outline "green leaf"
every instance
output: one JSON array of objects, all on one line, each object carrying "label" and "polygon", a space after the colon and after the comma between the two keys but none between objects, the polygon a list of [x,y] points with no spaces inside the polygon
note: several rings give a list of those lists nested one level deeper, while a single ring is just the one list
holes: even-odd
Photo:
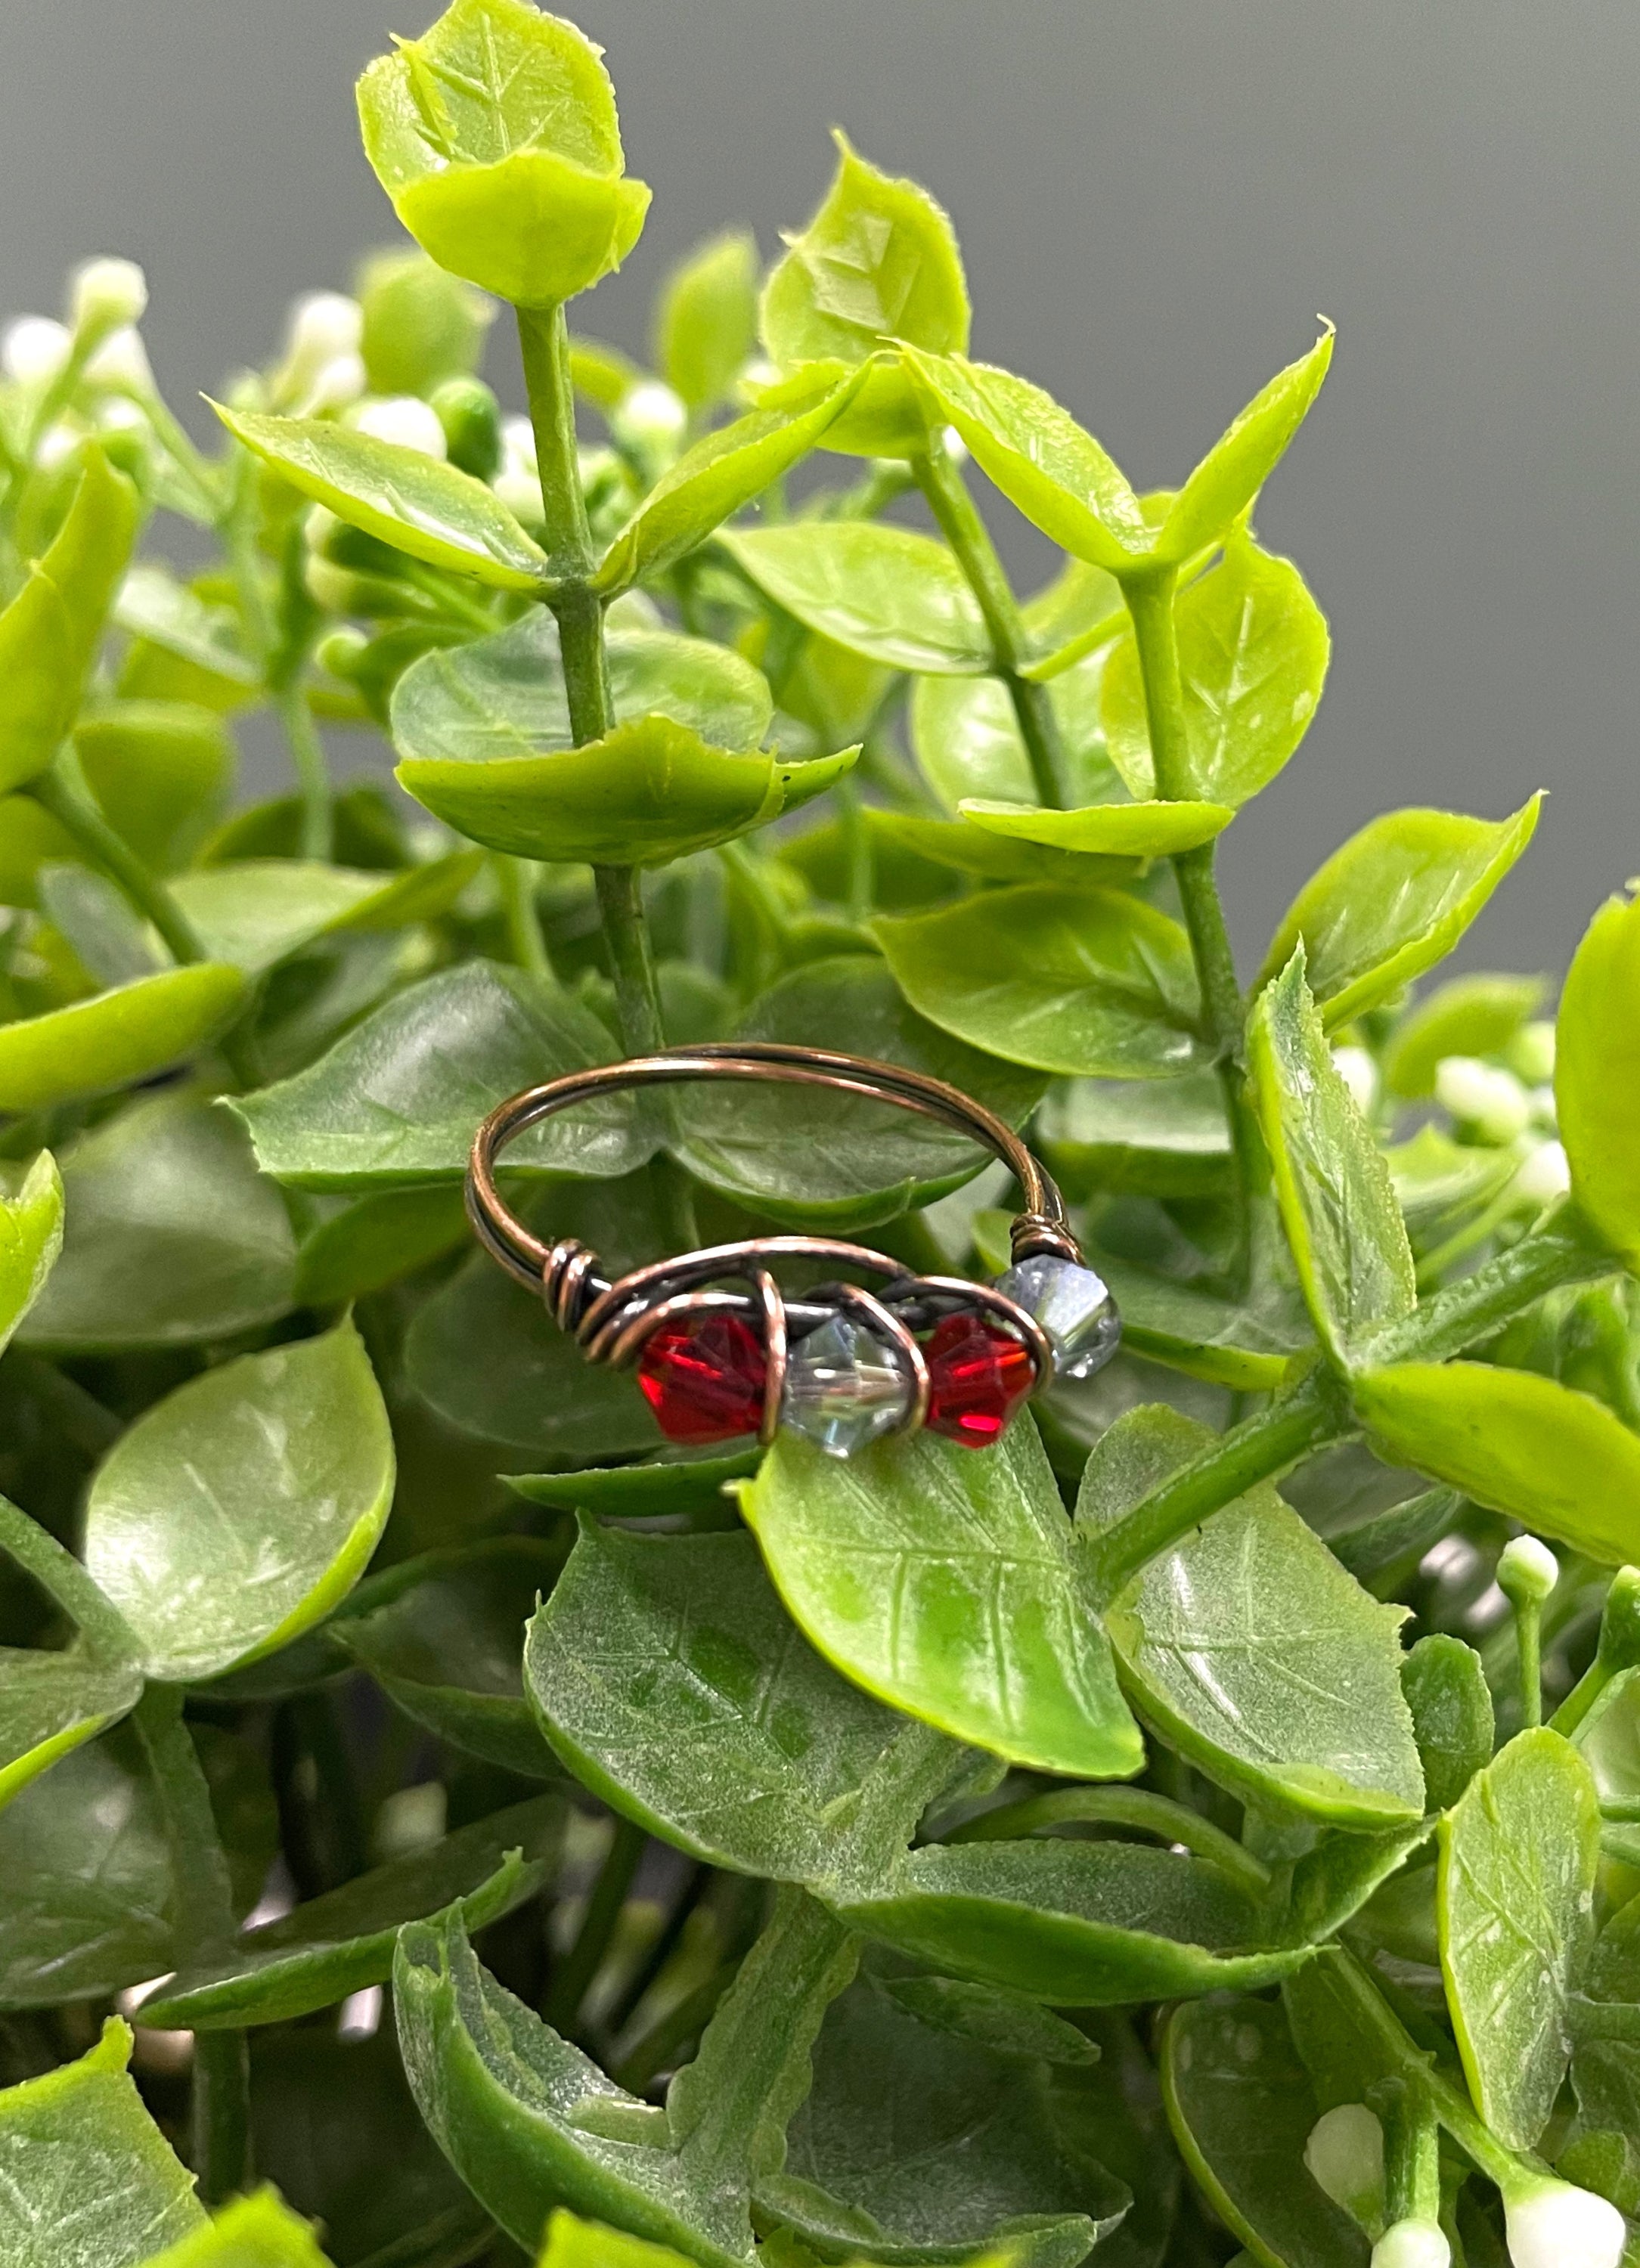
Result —
[{"label": "green leaf", "polygon": [[543,1594],[551,1589],[564,1560],[564,1546],[521,1536],[501,1536],[404,1563],[370,1580],[329,1627],[336,1638],[413,1721],[462,1751],[528,1778],[557,1778],[558,1770],[538,1730],[525,1695],[521,1668],[526,1626]]},{"label": "green leaf", "polygon": [[871,455],[905,455],[926,446],[927,429],[917,398],[885,351],[905,342],[941,352],[966,347],[970,321],[968,292],[955,232],[946,214],[920,185],[879,173],[834,129],[840,160],[827,197],[770,275],[761,302],[761,331],[768,354],[784,370],[827,361],[846,368],[873,363],[865,390],[830,438],[830,446]]},{"label": "green leaf", "polygon": [[860,389],[851,378],[825,389],[812,405],[790,411],[761,409],[702,438],[679,458],[646,495],[632,519],[607,550],[595,578],[599,589],[615,593],[661,573],[694,549],[715,529],[760,495],[811,450]]},{"label": "green leaf", "polygon": [[326,420],[277,417],[212,405],[230,432],[292,486],[357,527],[418,560],[469,576],[494,587],[537,593],[549,570],[545,556],[509,511],[481,481],[425,453]]},{"label": "green leaf", "polygon": [[1595,1398],[1534,1373],[1469,1362],[1398,1365],[1357,1375],[1351,1387],[1355,1408],[1377,1452],[1389,1462],[1413,1467],[1610,1566],[1640,1558],[1640,1440]]},{"label": "green leaf", "polygon": [[177,1388],[136,1420],[97,1471],[86,1511],[85,1565],[131,1626],[151,1676],[194,1682],[275,1651],[321,1620],[358,1580],[377,1543],[391,1503],[395,1462],[387,1413],[364,1347],[350,1321],[324,1336],[229,1361]]},{"label": "green leaf", "polygon": [[1207,1064],[1210,1051],[1198,1031],[1199,999],[1188,942],[1180,925],[1141,901],[1106,889],[1071,890],[1043,885],[985,893],[927,914],[877,920],[873,928],[896,979],[912,1006],[945,1031],[1004,1058],[1052,1071],[1117,1078],[1168,1078]]},{"label": "green leaf", "polygon": [[1334,1065],[1308,984],[1304,948],[1299,946],[1281,975],[1259,997],[1247,1028],[1252,1095],[1270,1157],[1283,1225],[1317,1332],[1336,1361],[1344,1365],[1373,1333],[1409,1315],[1416,1302],[1415,1264],[1388,1167],[1352,1094]]},{"label": "green leaf", "polygon": [[1078,1199],[1099,1191],[1128,1191],[1161,1197],[1195,1197],[1221,1191],[1230,1183],[1231,1154],[1223,1086],[1216,1071],[1206,1069],[1164,1081],[1116,1082],[1086,1079],[1057,1084],[1051,1089],[1034,1125],[1038,1147],[1067,1195]]},{"label": "green leaf", "polygon": [[1281,2006],[1247,1999],[1184,2007],[1172,2013],[1164,2036],[1161,2067],[1164,2095],[1175,2139],[1208,2199],[1260,2268],[1366,2268],[1369,2244],[1356,2222],[1319,2188],[1304,2162],[1304,2150],[1321,2107],[1293,2044]]},{"label": "green leaf", "polygon": [[[1230,541],[1222,565],[1184,588],[1175,603],[1190,782],[1195,795],[1237,808],[1267,786],[1296,752],[1319,703],[1331,645],[1325,620],[1292,563],[1263,552],[1246,536]],[[1134,796],[1154,795],[1154,774],[1144,695],[1135,643],[1130,634],[1117,646],[1103,680],[1103,718],[1112,756]]]},{"label": "green leaf", "polygon": [[66,1351],[100,1351],[218,1341],[276,1320],[294,1304],[294,1243],[287,1211],[276,1189],[258,1174],[245,1133],[226,1113],[191,1094],[168,1093],[143,1098],[76,1140],[63,1153],[68,1226],[61,1261],[24,1328],[28,1343]]},{"label": "green leaf", "polygon": [[669,272],[661,288],[655,319],[654,350],[656,365],[671,388],[697,416],[729,398],[739,373],[756,349],[760,265],[756,239],[748,229],[728,229],[705,240]]},{"label": "green leaf", "polygon": [[[1037,796],[1032,774],[1008,687],[996,676],[944,677],[923,674],[913,683],[911,705],[911,738],[920,769],[938,800],[953,813],[970,797],[985,801],[1033,805]],[[1067,799],[1079,806],[1127,802],[1127,792],[1109,757],[1100,718],[1101,659],[1069,670],[1050,688],[1050,699],[1060,737]]]},{"label": "green leaf", "polygon": [[255,698],[259,681],[258,666],[243,650],[241,627],[236,609],[204,596],[159,562],[145,559],[132,565],[120,585],[112,608],[112,622],[137,642],[121,674],[121,691],[131,692],[132,659],[139,661],[138,676],[152,676],[155,659],[163,659],[191,688],[176,698],[200,702],[220,715]]},{"label": "green leaf", "polygon": [[164,952],[124,895],[105,875],[79,863],[42,865],[35,877],[39,906],[46,919],[65,940],[88,976],[100,986],[116,986],[151,974],[167,964]]},{"label": "green leaf", "polygon": [[[1262,1810],[1293,1811],[1362,1830],[1422,1815],[1424,1791],[1413,1722],[1400,1688],[1402,1608],[1380,1604],[1340,1566],[1323,1543],[1267,1482],[1235,1499],[1127,1585],[1104,1617],[1127,1688],[1141,1714],[1212,1778]],[[1084,1471],[1076,1513],[1078,1528],[1091,1539],[1107,1531],[1215,1438],[1208,1428],[1160,1404],[1127,1411],[1100,1439]]]},{"label": "green leaf", "polygon": [[79,2058],[0,2093],[0,2161],[6,2172],[0,2188],[0,2252],[10,2268],[135,2268],[154,2251],[205,2225],[192,2182],[146,2110],[127,2070],[133,2036],[126,2023],[110,2017],[97,2044]]},{"label": "green leaf", "polygon": [[[652,1538],[600,1526],[583,1514],[577,1545],[558,1585],[530,1625],[525,1657],[527,1687],[551,1745],[580,1781],[626,1816],[707,1863],[779,1881],[813,1881],[835,1870],[843,1842],[859,1816],[862,1786],[907,1729],[904,1719],[834,1674],[794,1630],[762,1567],[752,1539],[742,1532]],[[910,1837],[915,1816],[890,1822],[868,1862],[885,1863]]]},{"label": "green leaf", "polygon": [[233,777],[237,755],[231,735],[218,713],[186,702],[121,701],[100,704],[76,721],[73,740],[85,778],[106,817],[139,858],[158,873],[170,873],[185,865],[218,819]]},{"label": "green leaf", "polygon": [[1575,956],[1563,989],[1556,1029],[1555,1097],[1559,1124],[1571,1170],[1574,1195],[1582,1211],[1632,1265],[1640,1261],[1640,1167],[1634,1140],[1636,1103],[1640,1101],[1640,1040],[1636,1039],[1636,1007],[1640,1003],[1640,899],[1613,898],[1596,914]]},{"label": "green leaf", "polygon": [[[325,1189],[393,1189],[464,1176],[474,1133],[492,1108],[522,1088],[609,1059],[614,1043],[598,1019],[551,981],[479,959],[441,972],[394,996],[296,1076],[234,1101],[233,1108],[249,1129],[262,1172],[301,1187]],[[656,1139],[627,1096],[579,1107],[520,1138],[506,1152],[510,1171],[600,1177],[628,1174],[652,1154]]]},{"label": "green leaf", "polygon": [[1474,1781],[1441,1825],[1438,1896],[1441,1957],[1448,2004],[1472,2097],[1489,2128],[1509,2147],[1532,2149],[1549,2117],[1570,2056],[1569,1999],[1587,1955],[1599,1850],[1599,1812],[1592,1778],[1572,1743],[1546,1728],[1518,1734]]},{"label": "green leaf", "polygon": [[[925,871],[931,866],[993,882],[1053,882],[1078,894],[1097,884],[1127,881],[1141,870],[1138,860],[1058,850],[990,833],[964,817],[955,820],[936,819],[912,813],[866,806],[863,815],[865,832],[875,853],[885,850],[902,860],[915,860]],[[921,890],[911,902],[925,904],[930,896],[949,897],[950,892]]]},{"label": "green leaf", "polygon": [[1214,840],[1235,815],[1226,805],[1199,802],[1156,800],[1127,804],[1100,804],[1065,810],[969,798],[959,802],[961,816],[990,833],[1080,853],[1147,858],[1170,855]]},{"label": "green leaf", "polygon": [[676,1451],[637,1463],[529,1475],[506,1475],[506,1486],[527,1500],[562,1511],[585,1511],[628,1518],[715,1509],[727,1512],[722,1495],[723,1483],[752,1475],[761,1460],[762,1449],[752,1447],[717,1455],[683,1454]]},{"label": "green leaf", "polygon": [[521,307],[554,307],[618,267],[640,232],[651,194],[644,184],[625,178],[613,91],[596,48],[573,25],[518,0],[454,0],[427,33],[371,63],[356,89],[366,153],[407,231],[440,266]]},{"label": "green leaf", "polygon": [[876,1444],[844,1462],[829,1457],[798,1435],[779,1434],[754,1481],[739,1485],[740,1504],[787,1610],[817,1650],[863,1689],[952,1734],[1037,1770],[1124,1778],[1142,1767],[1143,1744],[1118,1691],[1110,1653],[1090,1599],[1078,1582],[1075,1541],[1034,1427],[1022,1418],[983,1455],[925,1434]]},{"label": "green leaf", "polygon": [[[727,1083],[686,1088],[679,1098],[677,1155],[697,1178],[771,1220],[841,1233],[855,1230],[931,1201],[971,1178],[991,1154],[932,1122],[900,1109],[799,1088]],[[786,976],[754,1005],[734,1033],[736,1039],[780,1042],[903,1064],[952,1084],[1014,1126],[1024,1122],[1045,1083],[957,1042],[907,1007],[889,973],[875,959],[858,956],[814,961]]]},{"label": "green leaf", "polygon": [[[517,1283],[479,1250],[414,1314],[404,1344],[404,1375],[427,1406],[462,1432],[532,1453],[577,1462],[604,1461],[660,1447],[661,1436],[631,1374],[588,1365],[574,1340],[558,1327],[539,1295]],[[550,1241],[572,1233],[600,1253],[612,1277],[661,1251],[652,1182],[558,1186],[532,1217]]]},{"label": "green leaf", "polygon": [[50,1152],[40,1151],[12,1197],[0,1192],[0,1349],[4,1348],[38,1301],[63,1248],[64,1197],[63,1180]]},{"label": "green leaf", "polygon": [[1447,1810],[1459,1800],[1474,1778],[1492,1758],[1495,1737],[1493,1702],[1480,1655],[1456,1636],[1437,1631],[1423,1638],[1408,1652],[1401,1667],[1401,1686],[1411,1714],[1425,1782],[1427,1803],[1431,1810]]},{"label": "green leaf", "polygon": [[151,1078],[202,1051],[237,1016],[246,999],[242,972],[225,965],[201,963],[162,971],[48,1012],[0,1026],[0,1110],[20,1113],[39,1110]]},{"label": "green leaf", "polygon": [[942,541],[911,529],[877,521],[805,520],[772,526],[725,532],[720,540],[735,562],[761,591],[803,624],[846,649],[890,668],[965,676],[985,673],[994,666],[993,644],[979,604],[949,548]]},{"label": "green leaf", "polygon": [[1036,2058],[1055,2066],[1088,2066],[1099,2060],[1100,2046],[1087,2033],[1027,1997],[998,1988],[931,1975],[890,1976],[885,1986],[888,1998],[930,2029],[1011,2057]]},{"label": "green leaf", "polygon": [[298,1257],[295,1285],[297,1304],[320,1307],[346,1303],[413,1272],[461,1242],[469,1229],[460,1189],[443,1182],[401,1189],[386,1189],[350,1201],[345,1200],[304,1238]]},{"label": "green leaf", "polygon": [[8,793],[46,770],[71,728],[92,671],[108,609],[124,571],[139,519],[137,496],[131,482],[111,468],[100,447],[87,446],[74,500],[49,549],[29,565],[26,580],[0,615],[0,793]]},{"label": "green leaf", "polygon": [[1303,1314],[1288,1312],[1286,1302],[1273,1299],[1255,1308],[1236,1304],[1193,1284],[1179,1282],[1096,1252],[1092,1258],[1117,1300],[1123,1321],[1123,1342],[1130,1352],[1143,1355],[1187,1374],[1248,1392],[1274,1392],[1286,1381],[1294,1357],[1312,1344]]},{"label": "green leaf", "polygon": [[953,423],[982,469],[1020,511],[1064,550],[1118,577],[1143,562],[1154,546],[1155,532],[1134,490],[1104,450],[1045,391],[1002,369],[968,361],[961,353],[925,353],[913,345],[906,351],[906,363],[941,419]]},{"label": "green leaf", "polygon": [[394,693],[392,720],[402,784],[440,817],[491,847],[551,860],[656,865],[760,826],[823,790],[851,766],[858,751],[793,764],[757,747],[772,716],[772,696],[759,672],[725,648],[660,631],[620,631],[609,638],[610,680],[617,725],[602,740],[574,747],[554,627],[539,613],[472,645],[426,655],[402,677]]},{"label": "green leaf", "polygon": [[1485,1057],[1501,1053],[1541,1003],[1548,987],[1541,977],[1476,975],[1452,978],[1411,1008],[1397,1023],[1384,1052],[1382,1071],[1393,1093],[1412,1100],[1433,1095],[1437,1063],[1451,1054]]},{"label": "green leaf", "polygon": [[537,2244],[550,2211],[560,2205],[684,2254],[705,2268],[745,2268],[752,2251],[743,2196],[703,2194],[672,2147],[666,2117],[619,2088],[579,2049],[562,2039],[479,1965],[457,1920],[449,1918],[406,1927],[400,1936],[393,1985],[407,2074],[424,2118],[452,2163],[499,2224],[528,2250]]},{"label": "green leaf", "polygon": [[243,1933],[228,1955],[209,1962],[187,1965],[143,2005],[144,2021],[168,2029],[207,2029],[286,2022],[310,2014],[390,1977],[397,1934],[403,1926],[448,1910],[470,1931],[499,1918],[541,1891],[561,1839],[565,1809],[558,1797],[546,1796],[501,1810],[297,1906],[283,1918]]},{"label": "green leaf", "polygon": [[287,2210],[271,2188],[265,2188],[231,2202],[206,2228],[184,2237],[144,2264],[145,2268],[331,2268],[327,2254],[321,2252],[310,2223]]},{"label": "green leaf", "polygon": [[867,1977],[832,2003],[815,2049],[813,2085],[787,2132],[785,2165],[759,2182],[757,2205],[825,2258],[839,2252],[879,2262],[962,2260],[979,2246],[999,2243],[1024,2268],[1072,2268],[1122,2217],[1129,2197],[1067,2130],[1040,2060],[1003,2054],[920,2020],[892,1984]]},{"label": "green leaf", "polygon": [[174,881],[170,889],[211,958],[255,974],[293,957],[328,935],[343,932],[380,932],[437,918],[449,909],[482,865],[481,851],[457,851],[394,876],[283,858],[246,860],[188,873]]},{"label": "green leaf", "polygon": [[887,1880],[827,1891],[828,1902],[853,1927],[951,1976],[1005,1987],[1061,2007],[1115,2006],[1234,1989],[1256,1990],[1274,1982],[1309,1956],[1310,1947],[1262,1947],[1263,1918],[1246,1891],[1215,1865],[1200,1859],[1128,1842],[1046,1840],[928,1845],[914,1851]]},{"label": "green leaf", "polygon": [[1310,980],[1329,1029],[1348,1023],[1435,965],[1458,941],[1533,838],[1542,796],[1539,793],[1509,819],[1496,823],[1436,810],[1412,809],[1384,814],[1359,831],[1319,869],[1289,908],[1272,942],[1258,982],[1263,983],[1285,967],[1296,943],[1304,945]]},{"label": "green leaf", "polygon": [[133,1708],[144,1688],[141,1671],[132,1663],[104,1660],[83,1641],[61,1653],[0,1648],[0,1809],[10,1804],[29,1784],[85,1742],[94,1737]]},{"label": "green leaf", "polygon": [[1330,326],[1307,354],[1279,372],[1244,409],[1186,480],[1170,505],[1156,541],[1156,556],[1179,563],[1207,544],[1221,539],[1258,493],[1284,453],[1314,400],[1331,364],[1334,335]]},{"label": "green leaf", "polygon": [[552,2213],[548,2222],[546,2238],[536,2268],[677,2268],[686,2257],[669,2247],[654,2245],[603,2224],[583,2220],[559,2207]]}]

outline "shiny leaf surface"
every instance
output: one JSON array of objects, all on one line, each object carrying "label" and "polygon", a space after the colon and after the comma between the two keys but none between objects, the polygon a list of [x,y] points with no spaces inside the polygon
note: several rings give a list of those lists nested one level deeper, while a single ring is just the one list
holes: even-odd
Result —
[{"label": "shiny leaf surface", "polygon": [[1580,945],[1567,978],[1556,1027],[1555,1101],[1577,1204],[1603,1235],[1633,1263],[1640,1256],[1640,1169],[1634,1137],[1640,1088],[1640,899],[1613,899],[1597,914]]},{"label": "shiny leaf surface", "polygon": [[0,1110],[26,1113],[149,1079],[198,1054],[225,1029],[245,1004],[245,983],[241,971],[225,965],[202,963],[158,972],[71,1005],[0,1026]]},{"label": "shiny leaf surface", "polygon": [[913,530],[876,522],[803,521],[727,533],[721,540],[735,562],[761,590],[799,621],[847,649],[894,669],[960,675],[980,674],[993,666],[992,643],[978,603],[947,545]]}]

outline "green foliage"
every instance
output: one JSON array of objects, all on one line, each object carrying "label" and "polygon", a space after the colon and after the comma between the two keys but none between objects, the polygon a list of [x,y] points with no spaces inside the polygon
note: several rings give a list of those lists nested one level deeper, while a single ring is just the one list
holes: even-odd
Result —
[{"label": "green foliage", "polygon": [[[293,307],[278,357],[234,380],[203,450],[107,330],[144,292],[125,262],[80,276],[50,369],[0,375],[0,2255],[11,2268],[1075,2268],[1361,2267],[1387,2215],[1491,2268],[1546,2167],[1640,2213],[1640,930],[1631,892],[1596,913],[1551,1027],[1541,977],[1459,975],[1422,990],[1531,840],[1540,799],[1498,822],[1424,809],[1374,819],[1297,891],[1251,987],[1234,965],[1215,875],[1237,817],[1301,753],[1326,683],[1331,637],[1296,566],[1261,548],[1250,518],[1326,377],[1332,333],[1260,391],[1177,490],[1141,496],[1094,434],[1023,375],[969,359],[970,300],[953,225],[930,195],[854,151],[765,279],[750,231],[718,234],[664,277],[643,364],[568,325],[564,307],[621,262],[645,218],[598,48],[529,0],[459,0],[361,80],[365,148],[410,239]],[[520,1089],[641,1054],[728,1039],[865,1055],[952,1083],[1032,1144],[1122,1312],[1125,1346],[1097,1378],[1058,1378],[980,1454],[925,1431],[837,1460],[794,1431],[688,1450],[468,1234],[462,1184],[476,1126]],[[596,1098],[509,1148],[504,1187],[543,1248],[579,1239],[607,1278],[681,1248],[791,1232],[871,1237],[907,1276],[990,1278],[1008,1264],[1010,1193],[982,1149],[948,1126],[839,1092],[721,1081]],[[1014,593],[979,509],[986,480],[1058,547],[1044,588]],[[288,792],[234,803],[243,720],[283,737]],[[522,379],[484,351],[499,300],[516,320]]]}]

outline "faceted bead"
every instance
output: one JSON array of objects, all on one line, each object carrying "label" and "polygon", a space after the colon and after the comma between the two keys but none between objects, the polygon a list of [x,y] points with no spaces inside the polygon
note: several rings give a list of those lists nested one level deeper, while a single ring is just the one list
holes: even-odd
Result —
[{"label": "faceted bead", "polygon": [[637,1364],[638,1383],[668,1439],[682,1444],[698,1445],[758,1432],[763,1419],[767,1359],[758,1333],[739,1315],[720,1314],[661,1326],[645,1342]]},{"label": "faceted bead", "polygon": [[796,1343],[790,1353],[781,1410],[781,1425],[810,1440],[830,1455],[845,1459],[890,1431],[904,1419],[912,1403],[912,1385],[905,1366],[892,1350],[857,1320],[839,1314]]},{"label": "faceted bead", "polygon": [[1121,1335],[1120,1315],[1104,1280],[1093,1270],[1058,1256],[1038,1253],[1015,1265],[996,1280],[995,1288],[1041,1323],[1053,1346],[1055,1376],[1063,1379],[1084,1379],[1101,1368],[1116,1351]]},{"label": "faceted bead", "polygon": [[1031,1392],[1035,1370],[1029,1348],[1000,1326],[971,1311],[950,1314],[938,1323],[923,1346],[932,1386],[927,1427],[968,1447],[983,1448],[995,1442],[1019,1405]]}]

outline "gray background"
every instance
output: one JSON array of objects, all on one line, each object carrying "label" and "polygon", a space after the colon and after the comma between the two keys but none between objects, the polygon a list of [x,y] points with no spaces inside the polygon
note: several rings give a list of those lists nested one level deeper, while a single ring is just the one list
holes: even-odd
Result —
[{"label": "gray background", "polygon": [[[976,350],[1036,377],[1089,423],[1141,486],[1176,482],[1249,394],[1311,341],[1319,309],[1341,327],[1333,375],[1261,510],[1261,533],[1299,560],[1334,625],[1334,670],[1319,719],[1282,782],[1238,822],[1223,856],[1237,943],[1254,957],[1291,890],[1346,833],[1387,803],[1426,801],[1499,816],[1540,784],[1555,791],[1535,846],[1470,941],[1468,963],[1561,966],[1597,899],[1640,867],[1640,787],[1635,756],[1637,307],[1636,255],[1640,11],[1619,0],[581,0],[580,20],[609,50],[632,169],[655,187],[652,222],[626,272],[580,307],[583,324],[638,350],[654,281],[691,239],[732,218],[752,222],[768,254],[824,189],[835,120],[879,163],[927,180],[954,213],[977,302]],[[392,235],[388,211],[356,146],[350,81],[393,30],[424,29],[435,0],[5,0],[0,100],[0,307],[55,309],[65,266],[87,252],[128,252],[151,272],[150,350],[177,401],[272,351],[290,294],[347,279],[356,253]],[[1045,563],[1038,541],[1016,522],[1001,532],[1022,577]]]}]

